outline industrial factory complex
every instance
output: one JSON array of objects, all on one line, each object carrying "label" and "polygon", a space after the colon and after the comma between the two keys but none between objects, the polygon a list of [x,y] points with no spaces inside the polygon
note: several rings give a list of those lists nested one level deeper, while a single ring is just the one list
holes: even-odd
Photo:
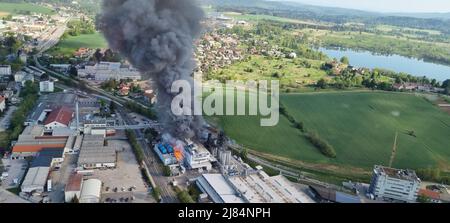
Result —
[{"label": "industrial factory complex", "polygon": [[[35,106],[29,113],[24,124],[25,128],[13,144],[11,152],[5,162],[18,169],[16,173],[7,174],[9,179],[14,179],[8,186],[20,186],[20,197],[31,202],[74,202],[87,203],[110,202],[147,202],[155,199],[148,190],[152,190],[152,180],[146,182],[143,174],[151,175],[150,163],[137,163],[133,146],[129,142],[124,129],[134,128],[138,131],[149,124],[141,124],[143,117],[138,115],[111,111],[109,115],[102,114],[108,106],[103,105],[98,98],[87,97],[75,92],[60,92],[41,95]],[[199,192],[198,202],[231,203],[258,203],[262,202],[273,203],[283,202],[294,203],[310,203],[315,201],[303,190],[298,188],[283,176],[268,176],[261,167],[252,168],[229,150],[217,144],[217,132],[210,132],[211,128],[205,128],[207,137],[200,139],[178,139],[166,134],[145,143],[147,153],[157,158],[156,165],[166,166],[170,172],[172,187],[186,188],[193,184]],[[130,125],[130,118],[136,120],[134,125]]]},{"label": "industrial factory complex", "polygon": [[[136,112],[131,112],[122,106],[117,107],[102,97],[92,97],[80,91],[65,91],[54,93],[47,93],[40,95],[35,105],[28,113],[23,123],[24,129],[12,143],[10,152],[6,153],[2,162],[9,167],[1,174],[2,189],[16,188],[21,201],[37,203],[42,202],[116,203],[143,202],[175,202],[179,199],[183,199],[181,193],[189,192],[193,202],[206,203],[305,203],[328,202],[351,203],[392,202],[414,202],[423,194],[433,194],[428,190],[420,189],[421,181],[413,171],[375,165],[370,185],[345,181],[342,188],[309,179],[269,164],[263,160],[251,159],[240,154],[242,148],[238,148],[220,131],[208,125],[203,126],[201,136],[193,138],[178,138],[165,132],[158,122]],[[448,197],[438,195],[433,198],[433,202],[444,202]],[[164,187],[164,196],[155,192],[157,187]]]},{"label": "industrial factory complex", "polygon": [[272,177],[268,176],[264,171],[260,170],[250,174],[241,176],[230,176],[219,174],[204,174],[197,179],[197,184],[201,191],[207,194],[213,202],[218,203],[314,203],[314,200],[308,195],[294,187],[286,178],[280,175]]},{"label": "industrial factory complex", "polygon": [[[349,192],[344,192],[326,185],[313,183],[309,185],[295,183],[283,175],[267,173],[261,165],[251,166],[229,148],[222,134],[211,126],[205,126],[203,136],[198,139],[180,139],[164,133],[155,122],[151,122],[141,115],[107,110],[111,107],[99,99],[75,92],[61,92],[41,95],[35,106],[29,113],[24,124],[24,129],[12,145],[12,151],[2,161],[12,167],[9,172],[2,175],[2,182],[9,182],[9,187],[20,187],[20,198],[30,202],[74,202],[87,203],[110,202],[157,202],[159,198],[154,196],[152,190],[159,183],[178,191],[189,190],[194,186],[199,194],[194,202],[231,203],[300,203],[333,202],[356,203],[378,201],[414,202],[422,191],[419,187],[421,182],[414,171],[394,169],[375,165],[371,184],[366,186],[349,183],[344,185]],[[136,154],[136,145],[125,131],[135,131],[135,137],[142,133],[148,132],[149,127],[158,134],[146,140],[147,135],[140,135],[139,143],[146,159],[139,163]],[[152,165],[167,168],[164,178],[153,178],[155,169]],[[358,195],[362,187],[366,188],[362,194]],[[356,190],[356,195],[349,193]]]},{"label": "industrial factory complex", "polygon": [[[100,202],[100,193],[104,184],[109,184],[106,170],[114,171],[113,175],[123,172],[125,168],[135,171],[131,176],[139,176],[139,169],[136,161],[118,166],[117,165],[128,160],[132,153],[129,143],[121,143],[121,136],[116,137],[116,119],[100,114],[104,109],[97,98],[85,97],[69,92],[42,94],[24,123],[25,128],[12,144],[11,152],[3,162],[9,163],[11,175],[5,172],[2,186],[20,186],[20,197],[33,202],[51,202],[52,200],[69,202],[74,199],[80,202]],[[137,188],[142,192],[145,188],[144,183],[139,177],[132,177],[137,178],[136,182],[126,188],[127,191]],[[5,185],[6,178],[12,179],[11,184]],[[12,173],[12,167],[17,167],[17,172]],[[67,194],[65,199],[61,191]],[[55,187],[62,188],[56,191]]]}]

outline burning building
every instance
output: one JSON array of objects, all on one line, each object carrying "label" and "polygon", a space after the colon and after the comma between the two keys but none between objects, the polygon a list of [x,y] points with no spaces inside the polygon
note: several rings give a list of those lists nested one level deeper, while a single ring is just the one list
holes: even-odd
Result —
[{"label": "burning building", "polygon": [[168,166],[178,164],[187,167],[187,169],[195,169],[210,170],[212,167],[211,161],[212,162],[216,161],[209,151],[201,144],[192,142],[191,140],[187,139],[183,142],[174,138],[167,134],[162,136],[162,141],[154,146],[154,150],[164,165]]},{"label": "burning building", "polygon": [[173,147],[168,143],[159,143],[154,145],[154,150],[158,156],[165,166],[176,164],[178,161],[175,155]]}]

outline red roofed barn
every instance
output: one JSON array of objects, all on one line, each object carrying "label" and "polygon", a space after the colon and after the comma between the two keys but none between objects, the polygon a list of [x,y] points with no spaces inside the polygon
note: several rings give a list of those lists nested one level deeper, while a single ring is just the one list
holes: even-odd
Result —
[{"label": "red roofed barn", "polygon": [[74,116],[74,113],[70,108],[63,106],[52,111],[46,119],[44,123],[45,129],[47,130],[51,130],[55,128],[62,127],[68,127],[70,123]]}]

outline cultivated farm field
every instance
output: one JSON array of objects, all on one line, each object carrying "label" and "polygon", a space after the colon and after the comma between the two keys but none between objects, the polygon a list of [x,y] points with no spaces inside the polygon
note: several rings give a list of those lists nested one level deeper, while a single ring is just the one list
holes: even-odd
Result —
[{"label": "cultivated farm field", "polygon": [[398,145],[393,167],[402,168],[422,168],[431,166],[448,170],[450,166],[450,116],[422,97],[413,94],[386,92],[341,92],[286,94],[281,96],[281,101],[292,116],[298,121],[303,122],[307,130],[315,131],[335,148],[337,157],[333,159],[324,156],[306,140],[300,131],[292,127],[285,117],[281,116],[279,124],[274,127],[259,127],[259,117],[243,116],[220,116],[213,118],[225,131],[231,138],[253,150],[293,160],[309,163],[337,166],[341,167],[346,166],[369,170],[376,164],[388,165],[396,132],[398,132]]},{"label": "cultivated farm field", "polygon": [[5,16],[9,14],[24,14],[29,12],[32,13],[50,14],[54,14],[53,10],[49,8],[33,4],[27,3],[10,3],[0,2],[0,17]]},{"label": "cultivated farm field", "polygon": [[72,56],[73,53],[80,48],[89,48],[94,49],[99,48],[103,48],[107,47],[107,43],[103,36],[99,33],[94,33],[96,34],[82,34],[78,36],[70,36],[65,39],[64,39],[56,46],[49,51],[50,54],[55,55],[59,55]]}]

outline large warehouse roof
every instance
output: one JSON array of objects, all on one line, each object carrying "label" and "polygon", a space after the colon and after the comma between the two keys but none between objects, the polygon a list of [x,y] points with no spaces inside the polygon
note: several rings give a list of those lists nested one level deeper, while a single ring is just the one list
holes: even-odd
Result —
[{"label": "large warehouse roof", "polygon": [[227,181],[222,174],[204,174],[198,178],[197,183],[205,193],[207,193],[212,200],[216,203],[244,203],[244,200],[237,196],[237,193],[231,186]]},{"label": "large warehouse roof", "polygon": [[253,203],[315,203],[308,195],[294,187],[286,178],[280,175],[271,177],[267,175],[264,171],[259,171],[256,173],[249,174],[246,176],[237,176],[229,177],[229,180],[234,187],[239,191],[248,202]]},{"label": "large warehouse roof", "polygon": [[68,126],[73,117],[74,112],[70,108],[63,106],[60,107],[52,111],[46,119],[44,124],[47,125],[53,122],[57,122],[65,125]]},{"label": "large warehouse roof", "polygon": [[29,169],[27,174],[21,186],[22,191],[25,192],[30,193],[34,191],[35,190],[43,190],[44,187],[47,181],[47,179],[50,169],[49,167],[33,167]]},{"label": "large warehouse roof", "polygon": [[104,137],[100,135],[85,135],[82,143],[78,161],[78,166],[89,164],[112,163],[116,163],[116,148],[113,146],[104,146]]},{"label": "large warehouse roof", "polygon": [[100,180],[96,179],[90,179],[83,182],[79,201],[81,202],[79,203],[98,203],[100,200],[102,182]]}]

